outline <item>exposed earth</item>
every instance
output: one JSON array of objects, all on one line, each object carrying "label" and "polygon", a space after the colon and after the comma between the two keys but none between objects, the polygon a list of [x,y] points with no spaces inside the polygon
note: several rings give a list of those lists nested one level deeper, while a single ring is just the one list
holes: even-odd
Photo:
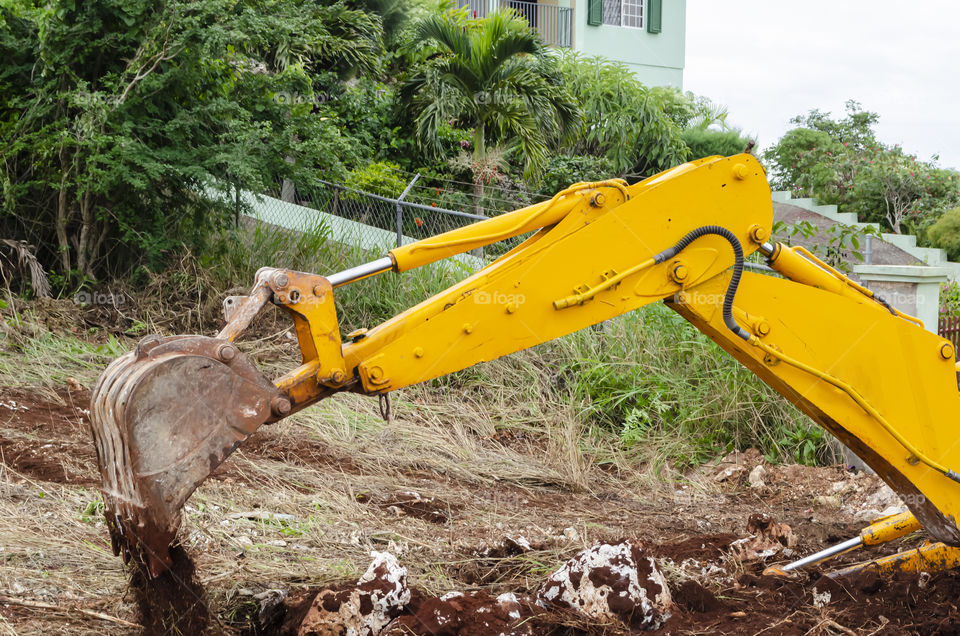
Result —
[{"label": "exposed earth", "polygon": [[63,362],[42,382],[29,375],[0,387],[0,634],[228,633],[243,634],[626,634],[645,629],[672,634],[879,634],[960,632],[960,575],[946,572],[884,577],[871,573],[835,581],[822,575],[830,568],[921,544],[922,533],[864,552],[843,555],[832,564],[786,579],[761,576],[766,565],[781,564],[856,535],[869,520],[904,508],[878,478],[837,466],[769,465],[757,451],[737,453],[686,474],[653,475],[650,470],[585,460],[577,439],[575,418],[558,422],[550,436],[531,429],[499,429],[468,401],[453,410],[404,396],[394,402],[394,420],[381,422],[374,399],[341,395],[282,423],[262,429],[218,469],[188,502],[174,574],[153,582],[112,555],[98,495],[96,461],[87,422],[89,391],[100,359],[86,368]]}]

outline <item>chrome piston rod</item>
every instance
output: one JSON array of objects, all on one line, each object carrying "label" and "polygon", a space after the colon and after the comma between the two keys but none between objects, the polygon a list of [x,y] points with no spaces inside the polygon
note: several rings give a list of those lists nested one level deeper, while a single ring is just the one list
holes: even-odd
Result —
[{"label": "chrome piston rod", "polygon": [[338,272],[327,277],[327,279],[331,284],[335,288],[390,270],[394,269],[394,263],[391,257],[387,256]]}]

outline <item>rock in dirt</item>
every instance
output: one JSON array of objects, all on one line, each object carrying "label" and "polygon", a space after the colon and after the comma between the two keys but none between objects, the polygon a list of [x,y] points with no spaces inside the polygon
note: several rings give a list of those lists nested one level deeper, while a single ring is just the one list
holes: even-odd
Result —
[{"label": "rock in dirt", "polygon": [[635,628],[657,629],[669,618],[672,601],[667,584],[652,558],[640,546],[628,541],[616,544],[599,544],[581,552],[548,578],[538,593],[538,603],[546,607],[553,606],[568,608],[594,619],[617,620]]},{"label": "rock in dirt", "polygon": [[392,554],[385,552],[372,552],[373,561],[354,587],[339,591],[327,590],[317,595],[298,630],[298,636],[374,636],[379,634],[390,621],[400,614],[411,599],[411,593],[407,585],[407,572]]},{"label": "rock in dirt", "polygon": [[752,448],[742,452],[734,451],[725,456],[715,465],[706,470],[706,475],[718,483],[725,483],[738,484],[748,473],[748,467],[763,463],[763,455],[756,449]]},{"label": "rock in dirt", "polygon": [[868,522],[872,522],[878,519],[894,514],[904,512],[907,508],[901,499],[889,485],[882,483],[876,491],[865,498],[862,504],[862,507],[854,516],[857,521]]},{"label": "rock in dirt", "polygon": [[380,636],[480,636],[484,635],[513,636],[530,636],[535,633],[528,620],[533,612],[529,601],[519,599],[511,592],[494,597],[484,591],[453,592],[440,597],[430,597],[414,598],[407,609],[407,613],[391,622]]},{"label": "rock in dirt", "polygon": [[797,539],[789,525],[783,523],[779,523],[767,514],[754,514],[749,517],[747,528],[751,535],[730,543],[730,551],[742,561],[750,561],[763,560],[774,556],[793,548],[797,544]]},{"label": "rock in dirt", "polygon": [[763,464],[759,464],[752,470],[751,470],[748,476],[748,483],[751,488],[762,488],[766,486],[765,479],[767,472]]}]

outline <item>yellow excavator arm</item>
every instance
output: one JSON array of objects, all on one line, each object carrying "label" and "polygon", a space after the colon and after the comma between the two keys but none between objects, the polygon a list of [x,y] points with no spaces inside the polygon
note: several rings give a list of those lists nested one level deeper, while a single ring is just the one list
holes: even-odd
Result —
[{"label": "yellow excavator arm", "polygon": [[[249,295],[226,300],[227,325],[216,338],[197,336],[149,337],[107,369],[95,388],[91,413],[103,481],[103,495],[115,549],[147,560],[155,573],[165,568],[185,500],[219,463],[262,424],[274,422],[338,391],[383,394],[542,343],[661,299],[854,451],[900,494],[928,533],[947,546],[960,546],[956,517],[960,509],[960,447],[949,423],[960,408],[953,346],[801,248],[768,242],[773,219],[770,191],[762,166],[747,154],[689,162],[631,186],[620,180],[575,184],[545,202],[392,250],[385,258],[327,277],[281,269],[262,268]],[[336,288],[384,272],[402,272],[532,231],[525,241],[469,278],[374,328],[341,337],[333,299]],[[285,308],[293,320],[302,356],[301,366],[271,383],[231,344],[268,301]],[[744,271],[744,258],[759,251],[782,278]]]}]

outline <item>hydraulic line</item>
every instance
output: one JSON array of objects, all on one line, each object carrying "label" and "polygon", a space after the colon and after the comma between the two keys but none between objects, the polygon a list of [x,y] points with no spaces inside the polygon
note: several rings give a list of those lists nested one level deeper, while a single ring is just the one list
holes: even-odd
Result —
[{"label": "hydraulic line", "polygon": [[735,334],[744,340],[750,341],[751,335],[739,326],[732,314],[733,304],[742,275],[744,266],[744,261],[742,245],[735,235],[727,229],[720,226],[710,225],[696,228],[683,237],[673,246],[661,252],[653,257],[654,264],[659,264],[674,257],[698,238],[709,235],[717,235],[728,241],[733,249],[735,260],[733,271],[723,302],[722,314],[725,325]]},{"label": "hydraulic line", "polygon": [[839,379],[799,361],[768,345],[755,336],[748,337],[750,343],[787,364],[810,374],[828,383],[844,392],[879,423],[883,428],[915,458],[926,465],[956,482],[960,483],[960,475],[928,457],[920,451],[899,432],[861,395],[853,387]]}]

